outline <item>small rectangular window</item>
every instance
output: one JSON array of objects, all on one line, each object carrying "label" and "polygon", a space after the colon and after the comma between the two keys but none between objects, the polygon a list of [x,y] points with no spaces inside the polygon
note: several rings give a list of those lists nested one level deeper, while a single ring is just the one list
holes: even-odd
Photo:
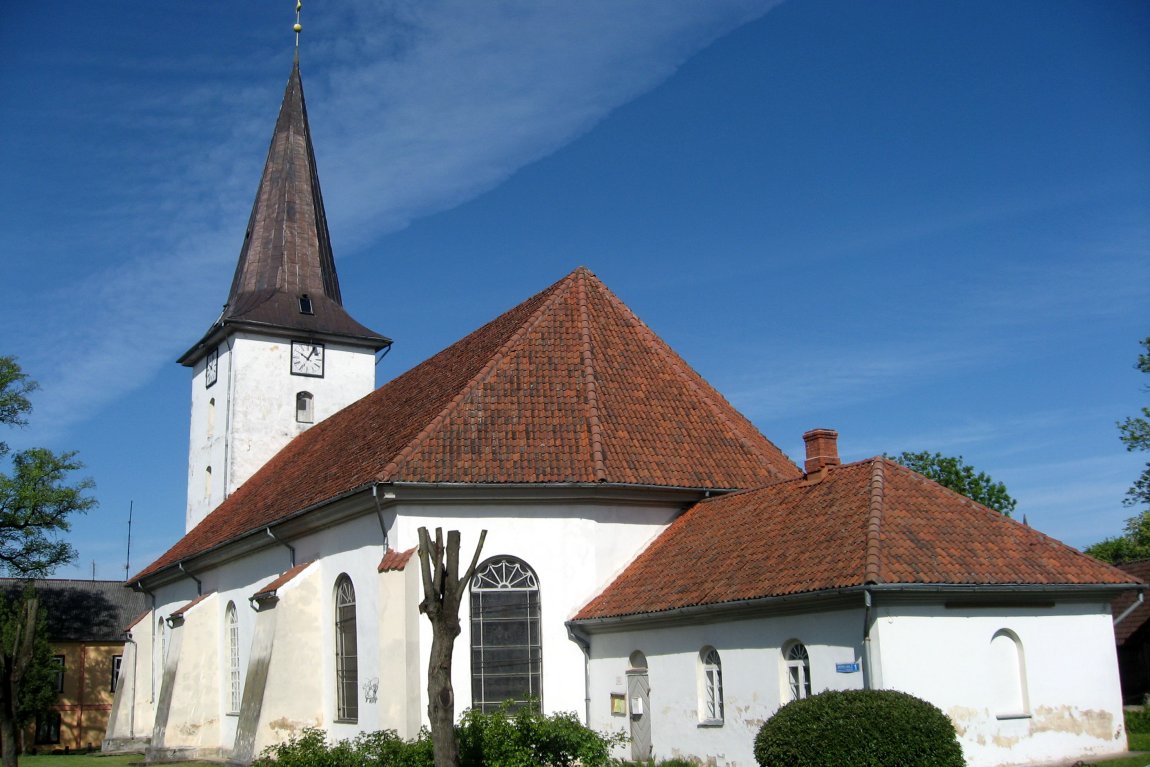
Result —
[{"label": "small rectangular window", "polygon": [[36,718],[36,727],[35,740],[37,744],[42,744],[47,745],[60,743],[61,718],[61,714],[55,711],[51,711],[42,714]]},{"label": "small rectangular window", "polygon": [[54,677],[54,688],[57,693],[62,693],[64,689],[65,655],[56,655],[52,657],[52,662]]},{"label": "small rectangular window", "polygon": [[112,659],[112,666],[110,690],[113,694],[116,690],[120,674],[123,655],[114,655]]},{"label": "small rectangular window", "polygon": [[314,314],[312,299],[306,294],[299,295],[299,308],[301,314],[310,315]]}]

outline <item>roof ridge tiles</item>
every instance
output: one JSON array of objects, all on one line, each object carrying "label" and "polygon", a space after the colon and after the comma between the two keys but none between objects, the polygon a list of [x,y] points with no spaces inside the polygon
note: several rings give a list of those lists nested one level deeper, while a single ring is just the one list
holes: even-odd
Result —
[{"label": "roof ridge tiles", "polygon": [[577,276],[576,285],[580,323],[582,371],[587,390],[586,399],[589,412],[588,419],[593,467],[596,481],[603,482],[607,480],[607,474],[603,448],[603,438],[598,397],[595,363],[591,338],[591,323],[586,278],[589,272],[581,267],[575,272]]},{"label": "roof ridge tiles", "polygon": [[869,511],[866,531],[866,550],[864,584],[878,584],[881,579],[881,526],[884,507],[885,483],[885,458],[873,458],[872,471],[869,486]]},{"label": "roof ridge tiles", "polygon": [[378,481],[385,482],[399,473],[404,465],[429,438],[438,432],[441,426],[473,389],[479,383],[489,377],[507,355],[518,343],[546,314],[549,308],[559,300],[578,271],[578,269],[559,282],[552,293],[507,339],[496,352],[483,366],[452,398],[448,403],[383,469],[377,476]]}]

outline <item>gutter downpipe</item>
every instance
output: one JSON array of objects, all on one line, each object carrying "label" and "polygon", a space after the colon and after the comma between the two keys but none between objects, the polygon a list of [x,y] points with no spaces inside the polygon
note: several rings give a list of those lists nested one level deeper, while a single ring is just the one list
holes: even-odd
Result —
[{"label": "gutter downpipe", "polygon": [[585,630],[568,621],[566,625],[568,632],[569,638],[578,645],[584,654],[585,700],[584,724],[589,727],[590,723],[591,695],[590,690],[590,671],[589,667],[590,655],[590,636]]},{"label": "gutter downpipe", "polygon": [[385,554],[390,547],[388,534],[382,504],[383,500],[394,500],[395,496],[394,492],[383,492],[381,498],[380,487],[380,483],[376,483],[372,485],[372,496],[374,500],[378,519],[383,537],[383,546]]},{"label": "gutter downpipe", "polygon": [[1113,621],[1113,626],[1117,627],[1122,622],[1136,609],[1144,602],[1144,592],[1139,591],[1134,602],[1129,606],[1118,616]]},{"label": "gutter downpipe", "polygon": [[197,597],[202,596],[202,582],[198,578],[185,568],[183,561],[180,561],[177,566],[180,571],[195,582],[197,587]]},{"label": "gutter downpipe", "polygon": [[863,689],[882,689],[881,670],[876,660],[877,651],[871,641],[871,630],[874,620],[872,610],[874,605],[872,591],[865,587],[863,591],[864,599],[863,652]]},{"label": "gutter downpipe", "polygon": [[287,548],[289,552],[290,562],[289,569],[296,567],[296,553],[294,547],[279,538],[274,534],[269,526],[265,528],[266,534],[275,542]]}]

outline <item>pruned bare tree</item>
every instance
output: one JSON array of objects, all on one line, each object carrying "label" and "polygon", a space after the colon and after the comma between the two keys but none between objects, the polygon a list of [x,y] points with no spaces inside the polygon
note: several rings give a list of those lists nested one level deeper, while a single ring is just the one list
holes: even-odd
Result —
[{"label": "pruned bare tree", "polygon": [[418,553],[421,565],[424,595],[419,610],[429,618],[433,630],[428,671],[428,711],[436,767],[459,767],[459,744],[454,728],[454,696],[451,675],[454,641],[461,632],[459,613],[462,598],[474,574],[485,539],[487,530],[482,531],[469,567],[461,578],[458,574],[460,534],[457,530],[448,531],[445,547],[441,528],[436,528],[434,542],[425,527],[420,527]]}]

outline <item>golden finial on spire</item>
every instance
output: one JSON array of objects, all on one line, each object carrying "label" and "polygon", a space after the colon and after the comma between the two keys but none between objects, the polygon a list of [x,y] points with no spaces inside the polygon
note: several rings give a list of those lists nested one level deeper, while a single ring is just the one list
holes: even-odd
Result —
[{"label": "golden finial on spire", "polygon": [[299,35],[302,30],[302,26],[300,22],[300,15],[302,7],[302,0],[297,0],[296,5],[296,21],[293,27],[296,38],[296,47],[299,48]]}]

